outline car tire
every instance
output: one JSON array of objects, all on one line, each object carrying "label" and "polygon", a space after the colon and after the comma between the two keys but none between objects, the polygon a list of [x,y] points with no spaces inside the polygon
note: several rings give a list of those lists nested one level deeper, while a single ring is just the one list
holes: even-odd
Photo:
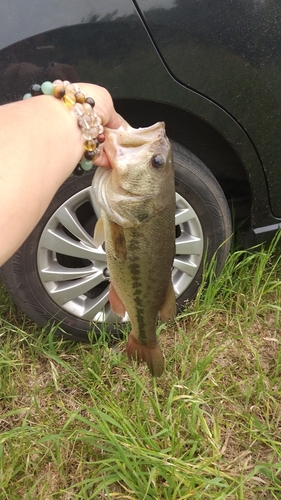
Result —
[{"label": "car tire", "polygon": [[[104,326],[109,333],[114,334],[129,321],[127,317],[118,320],[111,311],[108,302],[108,284],[109,278],[106,266],[106,255],[103,248],[95,249],[92,242],[93,229],[97,220],[99,208],[95,204],[90,187],[93,174],[92,171],[79,178],[72,176],[61,186],[39,223],[21,247],[2,268],[2,278],[13,300],[26,315],[41,326],[58,324],[57,332],[73,340],[87,341],[90,330],[98,336]],[[173,141],[176,191],[176,254],[172,275],[175,290],[179,307],[183,306],[185,301],[194,297],[201,283],[204,263],[210,260],[216,251],[216,271],[220,274],[229,252],[232,228],[229,209],[222,189],[207,167],[189,151]]]},{"label": "car tire", "polygon": [[[221,273],[230,250],[232,233],[232,222],[228,203],[221,187],[213,175],[203,162],[187,149],[172,141],[175,167],[175,184],[176,196],[181,196],[188,206],[190,213],[188,220],[181,229],[178,237],[176,223],[176,251],[174,273],[181,269],[179,261],[183,259],[196,269],[195,273],[192,269],[182,274],[185,279],[185,283],[181,288],[178,301],[180,307],[188,300],[194,298],[202,281],[204,265],[208,264],[215,254],[215,271],[217,276]],[[200,228],[202,233],[202,245],[200,255],[198,250],[186,254],[181,248],[180,241],[186,231],[193,245],[200,236]],[[181,203],[177,203],[176,222],[177,224],[178,211]],[[181,291],[184,286],[185,292]],[[179,281],[174,278],[175,283]]]}]

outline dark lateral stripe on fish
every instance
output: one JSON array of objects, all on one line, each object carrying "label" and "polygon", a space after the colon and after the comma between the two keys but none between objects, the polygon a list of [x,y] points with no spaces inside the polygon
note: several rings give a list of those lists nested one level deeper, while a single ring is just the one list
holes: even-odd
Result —
[{"label": "dark lateral stripe on fish", "polygon": [[120,260],[121,262],[125,262],[127,254],[126,241],[123,228],[115,222],[111,221],[110,222],[110,227],[112,238],[113,244],[114,242],[114,249],[116,258]]}]

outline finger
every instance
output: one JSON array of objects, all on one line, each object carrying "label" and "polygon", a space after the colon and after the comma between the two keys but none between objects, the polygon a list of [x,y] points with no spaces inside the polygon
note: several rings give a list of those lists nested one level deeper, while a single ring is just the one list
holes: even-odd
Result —
[{"label": "finger", "polygon": [[107,122],[106,126],[109,128],[116,129],[120,127],[122,123],[120,118],[118,114],[116,112],[115,115]]},{"label": "finger", "polygon": [[103,148],[100,155],[94,162],[93,161],[94,165],[103,167],[107,168],[111,168],[111,165],[105,152]]}]

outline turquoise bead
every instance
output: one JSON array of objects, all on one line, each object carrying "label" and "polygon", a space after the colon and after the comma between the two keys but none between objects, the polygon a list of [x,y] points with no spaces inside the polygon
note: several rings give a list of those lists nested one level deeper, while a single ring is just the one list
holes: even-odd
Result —
[{"label": "turquoise bead", "polygon": [[48,95],[53,95],[53,83],[49,81],[44,81],[41,86],[41,91],[42,89],[43,94]]},{"label": "turquoise bead", "polygon": [[93,165],[92,161],[86,160],[84,157],[80,162],[81,167],[86,171],[90,170],[93,166]]},{"label": "turquoise bead", "polygon": [[23,100],[28,99],[32,97],[32,94],[31,93],[27,93],[23,96]]}]

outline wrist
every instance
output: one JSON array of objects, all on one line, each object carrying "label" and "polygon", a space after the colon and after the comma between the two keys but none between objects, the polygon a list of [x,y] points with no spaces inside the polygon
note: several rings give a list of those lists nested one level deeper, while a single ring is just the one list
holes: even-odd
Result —
[{"label": "wrist", "polygon": [[95,109],[95,99],[87,95],[87,93],[76,84],[72,84],[67,81],[56,80],[52,83],[47,81],[41,85],[37,84],[32,85],[29,93],[24,95],[23,99],[43,95],[53,96],[55,98],[62,101],[65,106],[71,113],[75,119],[83,138],[83,151],[79,162],[74,171],[77,175],[81,175],[81,170],[90,170],[100,154],[100,146],[104,141],[102,119],[97,113]]}]

